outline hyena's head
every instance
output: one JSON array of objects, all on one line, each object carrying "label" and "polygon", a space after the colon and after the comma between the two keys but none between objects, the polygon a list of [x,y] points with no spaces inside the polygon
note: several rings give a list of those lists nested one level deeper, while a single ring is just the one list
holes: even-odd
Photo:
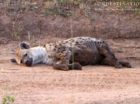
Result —
[{"label": "hyena's head", "polygon": [[[18,48],[16,49],[15,54],[15,58],[11,59],[11,61],[20,65],[23,64],[29,66],[33,65],[32,64],[32,60],[33,61],[31,57],[29,57],[30,46],[29,43],[25,42],[21,42]],[[30,54],[30,56],[31,56],[31,55]]]},{"label": "hyena's head", "polygon": [[27,66],[32,66],[33,64],[33,60],[34,56],[33,58],[30,52],[30,49],[18,49],[16,53],[16,60],[17,64],[23,64]]},{"label": "hyena's head", "polygon": [[21,64],[28,66],[30,66],[43,63],[47,64],[48,56],[46,49],[46,48],[41,46],[31,47],[30,46],[28,43],[24,42],[21,42],[19,47],[16,51],[15,53],[16,57],[13,59],[11,59],[11,61],[20,65]]}]

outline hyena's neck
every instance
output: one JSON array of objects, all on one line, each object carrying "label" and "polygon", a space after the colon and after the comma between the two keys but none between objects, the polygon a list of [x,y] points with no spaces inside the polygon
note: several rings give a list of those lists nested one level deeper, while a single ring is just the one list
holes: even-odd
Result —
[{"label": "hyena's neck", "polygon": [[46,49],[47,57],[45,64],[50,65],[52,65],[54,62],[54,52],[56,51],[54,51],[56,47],[55,48],[56,44],[57,43],[47,43],[49,44],[45,44],[44,48]]},{"label": "hyena's neck", "polygon": [[46,62],[47,58],[48,57],[47,52],[45,48],[41,46],[37,46],[39,47],[34,47],[29,49],[28,53],[29,57],[32,57],[33,59],[33,64],[43,63]]}]

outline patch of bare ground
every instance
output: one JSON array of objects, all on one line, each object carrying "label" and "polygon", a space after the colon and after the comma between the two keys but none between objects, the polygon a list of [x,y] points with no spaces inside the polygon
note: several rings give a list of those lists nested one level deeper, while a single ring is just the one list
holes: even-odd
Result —
[{"label": "patch of bare ground", "polygon": [[[14,42],[12,41],[7,44],[0,44],[1,51],[0,54],[0,103],[3,96],[7,95],[11,95],[15,97],[15,104],[140,104],[140,69],[140,44],[139,39],[118,39],[116,40],[107,40],[111,47],[118,57],[123,60],[127,60],[131,62],[134,68],[128,69],[127,68],[121,69],[116,69],[112,67],[98,66],[88,66],[84,67],[82,71],[75,71],[77,70],[69,71],[60,71],[52,69],[51,66],[39,65],[32,67],[18,66],[14,64],[10,63],[9,59],[14,56],[14,51],[17,46],[18,42]],[[48,38],[41,39],[37,41],[35,39],[32,43],[32,45],[42,44],[46,42],[61,40],[56,38],[46,37]]]}]

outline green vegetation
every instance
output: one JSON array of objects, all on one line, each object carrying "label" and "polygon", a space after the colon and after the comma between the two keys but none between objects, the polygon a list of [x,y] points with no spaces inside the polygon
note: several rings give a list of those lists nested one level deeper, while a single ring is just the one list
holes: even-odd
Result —
[{"label": "green vegetation", "polygon": [[12,96],[5,96],[2,101],[2,104],[14,104],[15,98]]}]

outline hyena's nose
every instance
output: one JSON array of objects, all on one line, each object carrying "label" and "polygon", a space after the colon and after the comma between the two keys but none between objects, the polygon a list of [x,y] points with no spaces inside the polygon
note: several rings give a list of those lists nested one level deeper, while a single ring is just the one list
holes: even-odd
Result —
[{"label": "hyena's nose", "polygon": [[33,59],[32,58],[28,58],[28,60],[24,63],[28,66],[32,66],[33,62]]}]

